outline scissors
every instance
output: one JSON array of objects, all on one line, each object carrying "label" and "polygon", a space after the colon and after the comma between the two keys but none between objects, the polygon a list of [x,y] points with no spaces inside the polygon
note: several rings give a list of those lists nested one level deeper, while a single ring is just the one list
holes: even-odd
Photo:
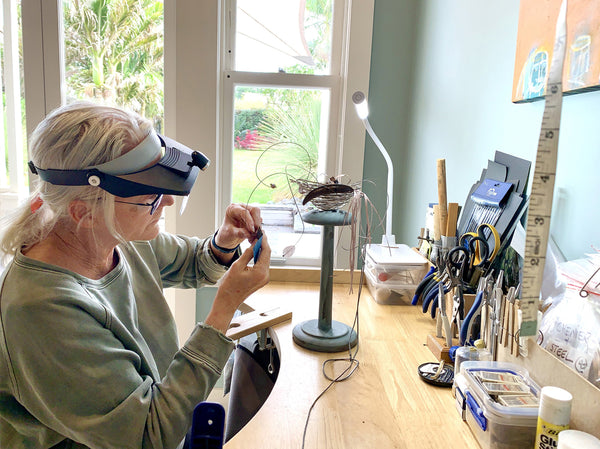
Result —
[{"label": "scissors", "polygon": [[[475,233],[470,232],[462,235],[459,240],[459,246],[458,246],[449,251],[449,261],[456,267],[458,262],[467,260],[467,265],[463,271],[463,280],[466,285],[470,285],[474,288],[477,284],[480,277],[488,265],[490,252],[489,246],[486,240]],[[462,256],[456,254],[461,252]]]},{"label": "scissors", "polygon": [[[483,239],[487,242],[488,250],[488,258],[487,263],[491,264],[500,250],[501,243],[499,234],[496,228],[492,225],[487,223],[483,223],[478,226],[477,231],[477,237]],[[476,259],[475,262],[478,263],[481,261]],[[475,250],[478,250],[477,246]]]}]

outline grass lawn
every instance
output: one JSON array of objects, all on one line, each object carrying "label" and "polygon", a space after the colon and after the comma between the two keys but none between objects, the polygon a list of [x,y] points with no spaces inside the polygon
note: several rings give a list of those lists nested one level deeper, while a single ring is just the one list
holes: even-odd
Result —
[{"label": "grass lawn", "polygon": [[[291,176],[307,176],[295,173],[306,170],[305,166],[300,167],[300,163],[294,158],[295,154],[288,152],[264,152],[255,150],[234,149],[233,155],[232,202],[248,203],[247,202],[264,204],[270,202],[276,202],[292,196],[285,171],[294,170]],[[270,188],[261,184],[257,175],[262,179],[265,184],[274,184],[276,188]],[[293,192],[297,194],[297,187],[292,185]]]}]

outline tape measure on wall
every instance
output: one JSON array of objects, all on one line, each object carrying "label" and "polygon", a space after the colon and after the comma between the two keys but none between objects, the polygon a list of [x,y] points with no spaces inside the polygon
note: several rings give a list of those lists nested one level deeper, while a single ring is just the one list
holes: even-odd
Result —
[{"label": "tape measure on wall", "polygon": [[566,18],[567,0],[563,0],[557,21],[554,47],[545,96],[545,105],[538,145],[526,227],[526,237],[522,284],[521,306],[522,314],[522,324],[520,330],[520,337],[537,336],[538,324],[538,307],[549,234],[557,160],[559,131],[562,105],[562,76],[566,47]]},{"label": "tape measure on wall", "polygon": [[562,105],[562,75],[565,56],[567,32],[567,0],[563,0],[556,24],[556,35],[546,90],[544,113],[535,163],[535,168],[529,201],[525,246],[525,257],[523,267],[523,282],[521,298],[521,308],[523,316],[520,332],[520,337],[528,337],[537,335],[538,325],[537,319],[539,298],[546,261],[546,252],[550,230],[550,217],[552,213],[552,199],[554,195],[554,183],[556,172],[556,163],[558,152],[558,138]]}]

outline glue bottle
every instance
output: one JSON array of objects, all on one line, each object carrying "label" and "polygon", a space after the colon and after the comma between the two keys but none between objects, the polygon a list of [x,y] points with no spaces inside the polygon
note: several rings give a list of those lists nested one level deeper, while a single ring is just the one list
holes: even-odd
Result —
[{"label": "glue bottle", "polygon": [[549,449],[557,447],[558,437],[560,432],[569,428],[572,399],[572,395],[567,391],[561,388],[552,386],[546,386],[541,389],[540,401],[536,436],[535,449]]}]

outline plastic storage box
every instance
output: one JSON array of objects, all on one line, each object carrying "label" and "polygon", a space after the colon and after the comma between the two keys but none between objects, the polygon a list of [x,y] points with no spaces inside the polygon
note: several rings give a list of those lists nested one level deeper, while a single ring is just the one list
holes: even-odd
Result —
[{"label": "plastic storage box", "polygon": [[[483,449],[531,449],[534,445],[538,414],[538,407],[540,388],[529,376],[527,370],[517,365],[506,362],[480,361],[466,361],[461,364],[460,374],[466,379],[461,390],[466,402],[465,416],[467,423]],[[511,381],[496,381],[497,385],[491,388],[487,381],[481,379],[482,375],[487,376],[510,377]],[[490,390],[497,391],[506,391],[498,395],[489,393]],[[522,394],[517,391],[523,390]]]},{"label": "plastic storage box", "polygon": [[368,287],[375,301],[381,304],[410,304],[416,287],[425,275],[428,269],[428,260],[405,244],[397,245],[391,248],[380,245],[369,244],[366,249],[365,266],[365,273]]}]

